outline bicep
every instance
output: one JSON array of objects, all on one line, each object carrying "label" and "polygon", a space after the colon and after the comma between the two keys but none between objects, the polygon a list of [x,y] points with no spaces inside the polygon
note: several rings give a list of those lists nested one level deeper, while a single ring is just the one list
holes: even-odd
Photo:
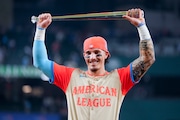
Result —
[{"label": "bicep", "polygon": [[40,68],[39,68],[49,79],[53,80],[54,79],[53,70],[53,66],[54,62],[50,60],[46,60],[42,63],[41,64],[43,65],[39,65],[42,67]]},{"label": "bicep", "polygon": [[142,60],[140,56],[139,58],[138,58],[132,62],[132,72],[134,80],[137,81],[142,78],[142,77],[147,71],[151,64],[147,61]]}]

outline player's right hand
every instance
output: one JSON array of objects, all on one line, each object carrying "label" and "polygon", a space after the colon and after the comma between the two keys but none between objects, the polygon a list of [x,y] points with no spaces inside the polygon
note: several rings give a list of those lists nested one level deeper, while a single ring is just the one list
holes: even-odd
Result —
[{"label": "player's right hand", "polygon": [[139,24],[145,23],[144,12],[144,11],[138,8],[134,9],[130,9],[128,10],[126,15],[123,16],[123,18],[127,20],[132,24],[137,27]]},{"label": "player's right hand", "polygon": [[52,21],[52,17],[50,13],[42,13],[44,14],[40,14],[38,17],[37,27],[44,28],[45,29],[50,25]]}]

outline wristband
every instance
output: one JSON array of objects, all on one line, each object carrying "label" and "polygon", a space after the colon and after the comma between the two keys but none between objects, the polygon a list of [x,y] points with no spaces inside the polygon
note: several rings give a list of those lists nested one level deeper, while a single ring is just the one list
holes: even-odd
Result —
[{"label": "wristband", "polygon": [[38,40],[43,41],[45,40],[45,31],[47,31],[43,28],[41,28],[37,27],[36,30],[34,40]]},{"label": "wristband", "polygon": [[139,34],[140,40],[147,40],[151,39],[151,36],[147,27],[146,24],[143,24],[138,27],[137,28]]}]

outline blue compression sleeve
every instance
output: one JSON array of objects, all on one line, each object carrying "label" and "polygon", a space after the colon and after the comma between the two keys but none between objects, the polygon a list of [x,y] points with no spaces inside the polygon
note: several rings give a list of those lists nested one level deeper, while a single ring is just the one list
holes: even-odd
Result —
[{"label": "blue compression sleeve", "polygon": [[33,65],[39,69],[52,80],[54,80],[53,71],[53,61],[49,60],[47,54],[47,52],[44,41],[36,40],[34,40],[33,45]]}]

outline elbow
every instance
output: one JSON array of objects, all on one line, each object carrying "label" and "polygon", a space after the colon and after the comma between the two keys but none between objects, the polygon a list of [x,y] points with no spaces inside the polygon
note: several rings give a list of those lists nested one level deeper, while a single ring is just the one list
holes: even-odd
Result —
[{"label": "elbow", "polygon": [[153,53],[149,54],[142,54],[141,57],[142,61],[146,62],[151,65],[155,63],[156,60],[155,55],[156,54]]},{"label": "elbow", "polygon": [[150,57],[142,56],[141,59],[143,61],[148,64],[149,64],[149,66],[153,65],[155,62],[156,61],[155,56]]},{"label": "elbow", "polygon": [[154,64],[156,60],[155,59],[154,57],[151,61],[151,64]]},{"label": "elbow", "polygon": [[41,67],[44,62],[43,60],[39,61],[41,60],[33,60],[33,66],[39,69],[41,69]]},{"label": "elbow", "polygon": [[35,62],[33,62],[33,66],[37,68],[38,68],[38,64]]},{"label": "elbow", "polygon": [[152,60],[152,65],[156,60],[155,55],[153,55],[151,62]]},{"label": "elbow", "polygon": [[153,57],[149,60],[151,65],[155,63],[156,60],[155,57]]},{"label": "elbow", "polygon": [[152,62],[153,60],[153,64],[156,60],[154,56]]},{"label": "elbow", "polygon": [[33,66],[39,69],[41,65],[37,62],[34,61],[33,64]]}]

